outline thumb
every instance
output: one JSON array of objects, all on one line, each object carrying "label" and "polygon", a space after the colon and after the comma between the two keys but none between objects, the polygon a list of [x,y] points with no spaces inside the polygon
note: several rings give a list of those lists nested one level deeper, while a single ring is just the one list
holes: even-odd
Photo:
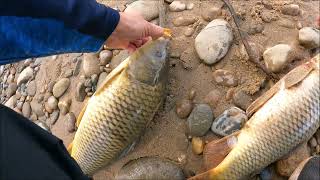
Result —
[{"label": "thumb", "polygon": [[163,28],[152,23],[148,22],[147,27],[146,33],[146,37],[150,36],[153,38],[151,39],[156,39],[162,36],[163,36],[164,31]]}]

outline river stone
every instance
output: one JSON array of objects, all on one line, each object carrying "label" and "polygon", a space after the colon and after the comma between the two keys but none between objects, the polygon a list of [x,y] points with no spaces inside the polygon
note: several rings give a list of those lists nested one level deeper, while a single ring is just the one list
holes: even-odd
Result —
[{"label": "river stone", "polygon": [[178,117],[184,119],[182,118],[187,118],[191,112],[193,106],[191,101],[186,99],[184,99],[182,100],[178,102],[177,101],[176,108],[176,112]]},{"label": "river stone", "polygon": [[31,81],[28,85],[27,87],[27,91],[28,95],[33,96],[36,94],[36,88],[37,90],[36,83],[35,81]]},{"label": "river stone", "polygon": [[281,12],[286,15],[296,16],[300,14],[300,9],[299,5],[295,4],[291,4],[287,5],[283,5],[281,8]]},{"label": "river stone", "polygon": [[232,30],[229,25],[225,20],[219,19],[215,19],[208,24],[197,36],[195,40],[195,45],[196,51],[198,55],[205,63],[210,65],[215,63],[222,59],[227,53],[231,44],[233,40],[233,37]]},{"label": "river stone", "polygon": [[29,102],[25,102],[22,107],[22,113],[24,117],[29,118],[31,114],[31,107]]},{"label": "river stone", "polygon": [[184,2],[178,1],[173,1],[169,6],[169,10],[173,12],[177,12],[184,11],[186,8],[186,4],[182,3]]},{"label": "river stone", "polygon": [[320,46],[320,31],[318,29],[311,27],[305,27],[299,30],[299,43],[304,46],[311,49],[315,48],[319,48]]},{"label": "river stone", "polygon": [[10,97],[15,94],[18,86],[14,83],[10,83],[6,91],[6,96],[9,97]]},{"label": "river stone", "polygon": [[130,4],[125,10],[125,12],[137,12],[142,15],[145,20],[150,21],[158,17],[159,15],[159,5],[158,1],[140,0],[139,0]]},{"label": "river stone", "polygon": [[74,132],[75,130],[76,117],[75,117],[74,113],[71,112],[67,114],[66,118],[67,128],[68,132]]},{"label": "river stone", "polygon": [[209,105],[205,104],[200,104],[196,105],[189,116],[187,120],[188,129],[191,136],[201,136],[205,135],[208,130],[209,130],[213,120],[213,113]]},{"label": "river stone", "polygon": [[110,62],[112,58],[113,54],[112,51],[108,50],[104,50],[100,52],[99,57],[100,61],[100,65],[104,66]]},{"label": "river stone", "polygon": [[158,179],[179,180],[184,180],[185,176],[182,169],[176,164],[169,160],[156,157],[144,157],[130,161],[122,167],[118,173],[115,178],[116,180],[133,179],[138,179],[151,180]]},{"label": "river stone", "polygon": [[221,136],[226,136],[231,134],[241,129],[247,120],[248,119],[244,111],[236,107],[231,107],[223,112],[223,114],[222,114],[214,120],[212,126],[211,125],[211,130],[215,133]]},{"label": "river stone", "polygon": [[76,87],[75,97],[76,101],[81,102],[83,102],[86,96],[86,92],[85,91],[86,87],[85,87],[83,82],[79,82]]},{"label": "river stone", "polygon": [[237,86],[238,84],[238,80],[231,71],[223,70],[224,69],[219,69],[213,72],[213,78],[216,83],[220,85],[231,87]]},{"label": "river stone", "polygon": [[30,105],[33,112],[34,113],[39,117],[44,116],[44,109],[42,105],[37,102],[33,101],[31,101]]},{"label": "river stone", "polygon": [[47,101],[47,103],[48,107],[52,110],[56,110],[58,107],[58,101],[54,96],[50,96]]},{"label": "river stone", "polygon": [[286,44],[279,44],[267,49],[263,54],[264,61],[266,65],[266,68],[273,72],[278,72],[282,70],[288,63],[290,59],[290,54],[292,51],[293,50],[292,47]]},{"label": "river stone", "polygon": [[234,92],[233,99],[233,103],[238,107],[244,110],[246,110],[253,101],[252,97],[245,92],[246,91],[240,90],[235,93]]},{"label": "river stone", "polygon": [[32,68],[28,66],[28,67],[25,68],[19,75],[17,79],[17,84],[18,86],[21,85],[21,84],[26,82],[33,77],[33,70]]},{"label": "river stone", "polygon": [[55,111],[53,111],[50,116],[49,123],[49,125],[54,125],[58,119],[59,117],[59,112],[61,111],[57,110]]},{"label": "river stone", "polygon": [[63,78],[59,80],[53,87],[53,95],[57,98],[61,97],[63,95],[70,85],[70,80],[67,78]]},{"label": "river stone", "polygon": [[60,101],[59,100],[58,107],[62,115],[64,115],[68,113],[70,109],[70,104],[71,106],[72,100],[70,99],[66,99],[68,100]]},{"label": "river stone", "polygon": [[88,54],[84,54],[83,63],[83,67],[84,73],[86,77],[91,77],[91,75],[95,74],[99,74],[100,72],[100,67],[99,63],[100,63],[98,58],[96,54],[92,53],[86,53]]},{"label": "river stone", "polygon": [[217,18],[219,15],[220,17],[222,10],[221,12],[221,8],[217,7],[212,7],[207,10],[203,11],[201,15],[204,20],[208,21],[208,22],[213,20]]},{"label": "river stone", "polygon": [[179,17],[173,20],[173,24],[178,27],[181,26],[187,26],[192,24],[196,22],[197,20],[197,18],[193,17],[188,17],[182,16],[180,17]]}]

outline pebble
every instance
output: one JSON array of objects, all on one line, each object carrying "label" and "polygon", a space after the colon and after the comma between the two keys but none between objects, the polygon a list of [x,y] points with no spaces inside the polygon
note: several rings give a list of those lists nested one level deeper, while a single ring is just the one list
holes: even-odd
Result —
[{"label": "pebble", "polygon": [[91,79],[86,79],[84,82],[84,86],[87,87],[91,88],[92,87],[92,83]]},{"label": "pebble", "polygon": [[113,57],[110,63],[111,70],[112,69],[114,69],[115,68],[130,55],[128,51],[124,50],[121,50],[119,54]]},{"label": "pebble", "polygon": [[189,133],[191,136],[197,136],[199,137],[205,135],[208,130],[209,130],[213,120],[213,113],[209,105],[205,104],[199,104],[195,106],[187,120],[187,124]]},{"label": "pebble", "polygon": [[312,137],[309,141],[309,144],[311,148],[315,148],[317,146],[317,142],[316,138]]},{"label": "pebble", "polygon": [[112,58],[113,54],[112,51],[108,50],[104,50],[100,52],[99,57],[100,61],[100,65],[104,66],[110,62]]},{"label": "pebble", "polygon": [[44,108],[46,112],[44,113],[50,113],[50,115],[53,111],[49,106],[47,102],[45,103],[44,104]]},{"label": "pebble", "polygon": [[58,107],[58,101],[54,96],[50,96],[47,101],[48,107],[52,110],[56,110]]},{"label": "pebble", "polygon": [[253,101],[252,97],[245,92],[246,91],[240,90],[235,93],[234,92],[233,99],[233,103],[238,107],[244,110],[246,110],[248,107]]},{"label": "pebble", "polygon": [[49,132],[51,132],[49,126],[42,120],[38,120],[40,121],[36,121],[35,124],[36,124],[43,129]]},{"label": "pebble", "polygon": [[219,69],[213,72],[213,79],[217,84],[230,87],[234,87],[238,85],[238,80],[234,75],[232,72],[226,70],[220,69]]},{"label": "pebble", "polygon": [[53,111],[50,116],[49,121],[49,125],[54,125],[58,119],[59,117],[59,110],[55,110],[57,111]]},{"label": "pebble", "polygon": [[56,81],[50,81],[47,86],[48,88],[48,92],[51,93],[53,92],[53,88],[56,83]]},{"label": "pebble", "polygon": [[17,104],[17,108],[21,111],[22,110],[23,102],[19,101]]},{"label": "pebble", "polygon": [[98,82],[97,85],[97,89],[99,89],[99,88],[107,76],[108,74],[106,72],[102,72],[99,76]]},{"label": "pebble", "polygon": [[307,144],[308,143],[305,143],[301,145],[291,153],[284,159],[282,159],[276,162],[276,169],[279,174],[283,176],[288,177],[292,174],[299,164],[301,162],[306,159],[310,157],[309,150]]},{"label": "pebble", "polygon": [[70,78],[73,74],[73,70],[72,69],[69,69],[65,70],[62,77],[65,78]]},{"label": "pebble", "polygon": [[197,20],[197,18],[193,17],[189,17],[181,16],[173,20],[173,24],[178,27],[181,26],[187,26],[192,24],[196,22]]},{"label": "pebble", "polygon": [[192,88],[191,88],[188,94],[188,99],[192,101],[192,99],[193,101],[196,95],[196,90]]},{"label": "pebble", "polygon": [[33,61],[31,58],[29,58],[24,61],[24,66],[26,67],[30,65]]},{"label": "pebble", "polygon": [[69,88],[70,84],[70,80],[67,78],[63,78],[59,80],[53,87],[53,91],[52,91],[54,96],[57,98],[61,97],[66,91]]},{"label": "pebble", "polygon": [[176,112],[179,118],[184,119],[182,118],[187,118],[191,112],[193,107],[192,102],[189,100],[183,99],[183,100],[177,103],[176,106]]},{"label": "pebble", "polygon": [[286,44],[279,44],[267,49],[263,54],[264,61],[267,69],[273,72],[278,72],[282,70],[287,64],[290,59],[289,56],[292,51],[293,51],[292,47]]},{"label": "pebble", "polygon": [[252,35],[260,33],[262,33],[264,29],[264,25],[260,23],[253,23],[255,24],[251,24],[249,27],[248,32],[247,30],[248,34]]},{"label": "pebble", "polygon": [[15,95],[13,95],[13,97],[12,95],[4,105],[12,109],[16,106],[17,100]]},{"label": "pebble", "polygon": [[262,3],[266,9],[272,10],[273,9],[273,5],[271,1],[270,3],[270,0],[262,0]]},{"label": "pebble", "polygon": [[195,6],[194,3],[188,3],[186,6],[187,11],[188,10],[192,10],[194,7]]},{"label": "pebble", "polygon": [[265,11],[267,10],[263,11],[262,10],[261,17],[261,18],[264,22],[269,23],[278,19],[277,18],[275,15],[272,15],[274,14],[270,11]]},{"label": "pebble", "polygon": [[199,137],[193,137],[192,140],[192,149],[193,153],[197,154],[198,155],[202,153],[204,148],[204,144],[203,140]]},{"label": "pebble", "polygon": [[83,67],[84,73],[86,77],[91,77],[91,75],[95,74],[99,74],[100,72],[100,67],[99,63],[100,63],[98,58],[96,54],[92,53],[86,53],[88,54],[84,54],[83,65]]},{"label": "pebble", "polygon": [[204,20],[209,22],[219,17],[221,14],[222,13],[221,8],[216,7],[212,7],[202,13],[201,15]]},{"label": "pebble", "polygon": [[115,178],[115,180],[134,179],[151,179],[149,180],[157,179],[178,180],[184,180],[185,176],[182,169],[176,164],[170,160],[157,157],[144,157],[133,160],[130,161],[122,167],[118,173]]},{"label": "pebble", "polygon": [[38,120],[37,115],[33,113],[30,117],[30,120],[33,121],[37,121]]},{"label": "pebble", "polygon": [[85,88],[85,92],[88,93],[91,91],[91,88],[87,87],[89,88]]},{"label": "pebble", "polygon": [[75,97],[76,101],[81,102],[83,102],[86,96],[85,87],[83,82],[79,82],[76,87]]},{"label": "pebble", "polygon": [[173,12],[180,12],[185,10],[186,8],[186,4],[185,4],[180,1],[173,1],[169,6],[169,10]]},{"label": "pebble", "polygon": [[18,86],[14,83],[10,83],[8,87],[7,86],[6,95],[8,98],[15,94]]},{"label": "pebble", "polygon": [[71,112],[67,114],[66,119],[68,133],[69,131],[70,133],[75,131],[75,128],[76,118],[74,114],[74,113]]},{"label": "pebble", "polygon": [[42,105],[37,102],[33,101],[31,101],[30,105],[33,113],[34,113],[39,117],[44,116],[44,109]]},{"label": "pebble", "polygon": [[7,82],[10,83],[14,82],[14,75],[12,74],[10,74],[7,79]]},{"label": "pebble", "polygon": [[17,84],[18,86],[22,84],[23,83],[27,82],[29,80],[33,77],[33,73],[34,73],[32,68],[30,67],[26,67],[19,75],[17,79]]},{"label": "pebble", "polygon": [[36,82],[34,81],[32,81],[28,84],[27,89],[27,93],[28,95],[33,96],[36,94],[36,88],[37,90],[36,86]]},{"label": "pebble", "polygon": [[290,5],[285,5],[281,6],[281,10],[282,14],[294,16],[296,16],[300,14],[300,9],[299,5],[295,4],[288,4]]},{"label": "pebble", "polygon": [[299,43],[305,47],[310,49],[319,48],[320,46],[320,31],[318,29],[311,27],[305,27],[299,30]]},{"label": "pebble", "polygon": [[89,92],[88,91],[87,96],[91,97],[93,94],[93,92]]},{"label": "pebble", "polygon": [[228,23],[228,22],[225,21],[221,19],[215,19],[208,24],[197,36],[195,40],[195,45],[196,51],[198,55],[205,63],[210,65],[215,63],[222,59],[227,53],[231,44],[233,40],[233,36],[232,31]]},{"label": "pebble", "polygon": [[216,107],[220,101],[222,96],[222,93],[218,90],[213,90],[211,91],[206,95],[204,99],[204,103],[209,104],[212,110],[215,108],[216,108]]},{"label": "pebble", "polygon": [[99,75],[95,74],[91,76],[91,81],[94,86],[97,85],[98,80],[98,76]]},{"label": "pebble", "polygon": [[211,130],[215,133],[221,136],[226,136],[231,134],[241,129],[245,123],[248,119],[245,112],[242,110],[236,107],[231,107],[223,112],[221,115],[214,120],[212,126],[211,125]]},{"label": "pebble", "polygon": [[281,18],[281,19],[277,21],[277,24],[280,26],[290,29],[294,29],[296,26],[296,25],[295,21],[288,19]]},{"label": "pebble", "polygon": [[18,113],[21,114],[20,108],[19,110],[16,106],[13,110]]},{"label": "pebble", "polygon": [[81,58],[77,58],[77,59],[74,71],[73,72],[73,76],[75,76],[79,75],[82,62],[82,59]]},{"label": "pebble", "polygon": [[195,30],[195,28],[193,27],[187,27],[184,33],[185,36],[188,37],[192,36],[194,34]]},{"label": "pebble", "polygon": [[71,99],[70,99],[63,101],[59,101],[58,106],[59,109],[62,115],[64,115],[68,113],[70,109],[70,106],[72,102]]},{"label": "pebble", "polygon": [[158,5],[159,7],[158,1],[157,1],[140,0],[132,3],[125,9],[125,12],[137,12],[142,15],[142,16],[145,20],[150,21],[158,17],[159,15],[159,10]]}]

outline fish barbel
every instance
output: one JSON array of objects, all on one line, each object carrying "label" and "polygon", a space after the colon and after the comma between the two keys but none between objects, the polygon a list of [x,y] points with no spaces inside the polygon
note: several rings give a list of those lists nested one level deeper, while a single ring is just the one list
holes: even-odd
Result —
[{"label": "fish barbel", "polygon": [[[209,165],[208,169],[213,168],[190,179],[234,180],[235,179],[246,179],[259,172],[270,164],[278,160],[293,150],[300,144],[308,140],[316,131],[320,125],[320,115],[319,100],[320,96],[319,79],[319,62],[320,56],[319,54],[308,62],[293,69],[268,91],[249,106],[247,110],[248,115],[255,113],[246,124],[239,132],[226,137],[216,142],[209,143],[205,149],[204,153],[205,159],[209,164],[213,162],[219,152],[217,149],[227,149],[231,153],[226,153],[226,157],[220,162]],[[224,144],[226,148],[221,148]]]},{"label": "fish barbel", "polygon": [[73,141],[68,149],[72,156],[77,162],[85,174],[92,175],[98,170],[122,156],[138,138],[144,131],[147,125],[153,118],[157,110],[163,101],[166,85],[168,65],[167,58],[167,49],[168,39],[162,37],[149,42],[135,52],[112,71],[106,78],[100,87],[90,99],[80,114],[77,121],[78,128]]}]

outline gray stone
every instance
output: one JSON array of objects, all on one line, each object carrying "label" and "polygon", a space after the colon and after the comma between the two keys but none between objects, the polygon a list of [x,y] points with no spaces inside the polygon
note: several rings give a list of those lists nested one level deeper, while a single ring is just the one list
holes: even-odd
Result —
[{"label": "gray stone", "polygon": [[223,58],[226,55],[233,40],[233,36],[232,31],[228,23],[224,20],[220,19],[217,19],[210,22],[198,35],[195,40],[195,45],[196,51],[199,57],[207,64],[213,64],[217,62]]},{"label": "gray stone", "polygon": [[31,101],[30,105],[33,112],[34,113],[39,117],[44,116],[44,109],[42,105],[35,101]]},{"label": "gray stone", "polygon": [[47,101],[47,103],[48,107],[52,110],[56,110],[58,107],[58,101],[54,96],[50,96]]},{"label": "gray stone", "polygon": [[83,68],[85,76],[88,77],[92,77],[90,76],[94,74],[98,74],[100,73],[100,69],[99,60],[96,54],[92,53],[87,53],[89,54],[84,54],[83,64]]},{"label": "gray stone", "polygon": [[48,92],[51,93],[52,93],[54,85],[56,84],[56,81],[51,81],[49,82],[47,88],[48,86]]},{"label": "gray stone", "polygon": [[19,75],[17,80],[17,84],[18,86],[22,84],[23,83],[27,82],[29,80],[33,77],[33,73],[34,73],[32,68],[30,67],[26,67]]},{"label": "gray stone", "polygon": [[48,124],[49,122],[49,125],[54,125],[55,124],[59,117],[59,110],[55,110],[57,111],[53,111],[50,116],[49,120]]},{"label": "gray stone", "polygon": [[91,81],[94,86],[97,85],[98,80],[98,76],[99,75],[95,74],[91,76]]},{"label": "gray stone", "polygon": [[77,85],[76,89],[75,96],[76,101],[81,102],[83,102],[86,96],[85,87],[83,82],[79,82]]},{"label": "gray stone", "polygon": [[62,115],[64,115],[68,113],[70,109],[70,106],[72,102],[71,99],[68,99],[64,101],[59,101],[58,106],[59,109]]},{"label": "gray stone", "polygon": [[86,79],[84,83],[85,88],[86,87],[90,87],[91,88],[92,87],[92,83],[91,79]]},{"label": "gray stone", "polygon": [[213,7],[209,8],[209,9],[202,12],[202,14],[201,14],[203,19],[209,22],[219,17],[220,16],[222,11],[221,12],[221,8],[216,7]]},{"label": "gray stone", "polygon": [[108,50],[104,50],[100,52],[99,57],[100,61],[100,65],[104,66],[110,62],[112,58],[113,54],[112,51]]},{"label": "gray stone", "polygon": [[34,96],[36,93],[37,87],[36,86],[36,82],[34,81],[32,81],[28,84],[27,89],[27,94],[31,96]]},{"label": "gray stone", "polygon": [[198,19],[194,17],[190,17],[180,16],[181,17],[176,18],[173,20],[173,24],[178,27],[181,26],[187,26],[192,24],[196,22],[197,20]]},{"label": "gray stone", "polygon": [[253,101],[252,97],[242,90],[240,90],[236,92],[233,96],[233,103],[238,107],[244,110],[246,110]]},{"label": "gray stone", "polygon": [[273,72],[278,72],[282,70],[288,63],[290,59],[290,56],[289,56],[292,51],[292,47],[286,44],[279,44],[277,45],[267,49],[263,54],[264,61],[266,65],[266,68]]},{"label": "gray stone", "polygon": [[73,76],[75,76],[79,75],[82,62],[82,59],[81,58],[77,58],[77,59],[74,71],[73,72]]},{"label": "gray stone", "polygon": [[106,72],[102,72],[99,76],[98,82],[97,84],[97,88],[98,90],[101,85],[103,81],[104,81],[108,74]]},{"label": "gray stone", "polygon": [[63,78],[61,79],[54,85],[53,90],[53,95],[57,98],[61,97],[66,91],[70,85],[70,80],[67,78]]},{"label": "gray stone", "polygon": [[6,91],[6,95],[8,98],[15,94],[18,86],[14,83],[10,83]]},{"label": "gray stone", "polygon": [[260,23],[253,23],[255,24],[250,24],[248,30],[247,29],[248,34],[252,35],[260,33],[262,33],[264,29],[264,25]]},{"label": "gray stone", "polygon": [[180,1],[173,1],[169,6],[169,10],[173,12],[177,12],[184,11],[186,8],[186,4],[185,4]]},{"label": "gray stone", "polygon": [[221,69],[219,69],[213,72],[213,78],[216,83],[220,85],[231,87],[237,86],[238,84],[238,80],[234,75],[232,72],[225,70]]},{"label": "gray stone", "polygon": [[31,114],[31,107],[29,102],[25,102],[22,107],[22,113],[24,117],[29,118]]},{"label": "gray stone", "polygon": [[125,10],[125,12],[137,12],[142,15],[142,16],[145,20],[150,21],[158,17],[159,15],[159,5],[158,1],[140,0],[139,0],[130,4]]},{"label": "gray stone", "polygon": [[288,4],[290,5],[285,5],[281,6],[281,12],[286,15],[296,16],[300,14],[300,9],[299,5],[295,4]]},{"label": "gray stone", "polygon": [[67,128],[68,132],[74,132],[75,130],[76,117],[75,117],[74,113],[71,112],[67,114],[66,118]]},{"label": "gray stone", "polygon": [[22,110],[23,102],[19,101],[17,103],[17,108],[21,111]]},{"label": "gray stone", "polygon": [[311,27],[305,27],[299,30],[299,43],[304,46],[311,49],[318,48],[320,47],[320,31],[318,29]]},{"label": "gray stone", "polygon": [[68,78],[72,76],[73,74],[73,70],[72,69],[68,69],[64,72],[62,77],[64,78]]},{"label": "gray stone", "polygon": [[205,104],[200,104],[196,105],[189,116],[187,120],[188,130],[191,136],[201,136],[205,135],[208,130],[209,130],[213,120],[213,113],[209,105]]},{"label": "gray stone", "polygon": [[236,107],[231,107],[223,112],[223,114],[222,114],[214,120],[212,126],[211,125],[211,130],[215,133],[222,136],[226,136],[231,134],[241,129],[247,120],[248,119],[244,111]]}]

